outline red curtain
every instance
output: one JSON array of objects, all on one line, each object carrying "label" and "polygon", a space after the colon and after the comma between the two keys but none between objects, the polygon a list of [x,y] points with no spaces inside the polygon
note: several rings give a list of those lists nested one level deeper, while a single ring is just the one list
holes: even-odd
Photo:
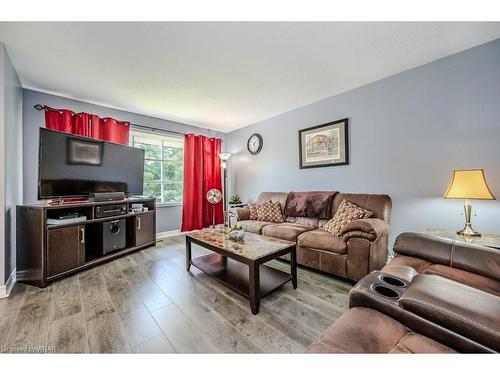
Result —
[{"label": "red curtain", "polygon": [[100,122],[99,139],[116,143],[128,144],[129,140],[129,131],[130,125],[128,122],[124,122],[118,121],[110,117],[102,118],[101,117]]},{"label": "red curtain", "polygon": [[77,113],[74,117],[74,124],[72,133],[75,134],[87,137],[91,137],[91,132],[89,118],[89,114],[85,113]]},{"label": "red curtain", "polygon": [[221,151],[221,140],[214,138],[208,138],[202,135],[186,134],[184,145],[184,173],[183,196],[183,206],[181,231],[188,231],[196,229],[201,229],[210,226],[213,220],[213,210],[215,210],[215,223],[219,224],[223,223],[223,201],[213,206],[206,200],[206,193],[211,189],[215,188],[222,192],[221,172],[220,161],[218,155]]},{"label": "red curtain", "polygon": [[63,132],[72,133],[74,120],[74,112],[69,110],[63,109],[62,110],[45,107],[45,120],[46,128]]},{"label": "red curtain", "polygon": [[101,125],[99,116],[98,116],[94,114],[90,114],[89,117],[90,137],[96,139],[102,139],[101,130]]},{"label": "red curtain", "polygon": [[80,113],[74,113],[73,111],[65,109],[55,109],[45,106],[45,124],[46,128],[106,141],[127,145],[129,141],[130,122],[119,121],[109,117],[101,119],[96,114]]}]

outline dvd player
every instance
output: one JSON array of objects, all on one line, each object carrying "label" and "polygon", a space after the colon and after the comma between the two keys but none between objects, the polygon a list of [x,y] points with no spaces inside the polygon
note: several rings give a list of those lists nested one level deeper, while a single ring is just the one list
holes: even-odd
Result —
[{"label": "dvd player", "polygon": [[96,206],[95,209],[95,217],[97,218],[101,218],[122,215],[127,214],[127,204],[118,204],[114,205],[108,205]]}]

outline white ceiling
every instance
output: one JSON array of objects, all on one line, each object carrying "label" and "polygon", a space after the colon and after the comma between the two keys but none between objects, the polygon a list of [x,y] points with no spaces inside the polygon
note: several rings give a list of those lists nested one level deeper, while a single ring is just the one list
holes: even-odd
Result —
[{"label": "white ceiling", "polygon": [[2,23],[0,27],[0,41],[6,45],[24,87],[65,96],[111,107],[223,131],[233,130],[362,85],[429,62],[500,37],[500,23],[210,23]]}]

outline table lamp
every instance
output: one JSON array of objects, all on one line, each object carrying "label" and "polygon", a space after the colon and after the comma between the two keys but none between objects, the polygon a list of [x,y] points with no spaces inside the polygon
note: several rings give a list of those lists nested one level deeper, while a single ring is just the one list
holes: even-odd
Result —
[{"label": "table lamp", "polygon": [[464,209],[465,219],[465,227],[456,233],[465,236],[478,237],[482,235],[472,229],[471,220],[472,208],[471,199],[490,200],[494,200],[495,199],[488,186],[485,177],[483,169],[471,169],[469,170],[454,170],[450,184],[444,196],[447,199],[465,199]]}]

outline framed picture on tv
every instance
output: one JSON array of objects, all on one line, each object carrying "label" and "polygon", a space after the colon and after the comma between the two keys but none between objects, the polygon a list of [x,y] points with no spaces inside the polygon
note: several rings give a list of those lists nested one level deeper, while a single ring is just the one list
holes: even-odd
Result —
[{"label": "framed picture on tv", "polygon": [[102,142],[89,141],[78,139],[72,138],[68,138],[68,164],[92,165],[99,166],[102,164],[102,160],[103,146]]},{"label": "framed picture on tv", "polygon": [[299,130],[299,169],[308,168],[347,165],[349,164],[348,135],[348,118]]}]

